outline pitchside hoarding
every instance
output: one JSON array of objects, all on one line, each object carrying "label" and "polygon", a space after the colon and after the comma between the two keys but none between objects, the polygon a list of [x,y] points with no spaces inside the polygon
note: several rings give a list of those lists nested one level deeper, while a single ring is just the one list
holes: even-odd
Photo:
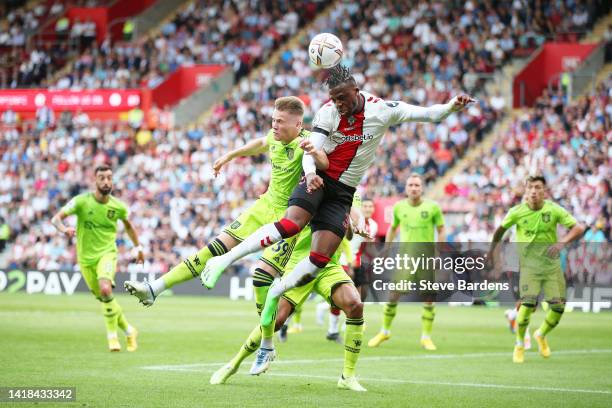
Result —
[{"label": "pitchside hoarding", "polygon": [[[500,303],[511,304],[521,297],[540,294],[540,299],[567,299],[567,310],[593,311],[612,310],[612,246],[606,243],[576,243],[558,253],[551,252],[551,245],[543,243],[502,243],[491,253],[489,243],[394,243],[389,244],[365,243],[361,249],[360,281],[367,285],[370,294],[369,301],[386,302],[394,291],[401,294],[400,301],[413,302],[434,301],[440,303]],[[87,292],[88,289],[79,272],[63,271],[11,270],[1,269],[0,274],[0,292],[57,295],[71,295],[76,292]],[[169,295],[228,296],[232,299],[253,299],[252,278],[225,273],[213,290],[203,289],[198,278],[173,287]],[[159,274],[131,271],[116,274],[116,286],[120,292],[126,280],[154,280]]]}]

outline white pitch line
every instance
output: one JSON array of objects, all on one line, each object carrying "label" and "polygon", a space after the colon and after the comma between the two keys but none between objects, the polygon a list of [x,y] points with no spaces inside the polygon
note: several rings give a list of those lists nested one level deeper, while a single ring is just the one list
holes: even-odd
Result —
[{"label": "white pitch line", "polygon": [[[376,382],[399,383],[422,385],[433,385],[484,388],[510,389],[517,390],[566,392],[575,393],[610,394],[612,394],[612,391],[602,390],[576,389],[553,387],[541,387],[529,386],[511,385],[497,384],[475,383],[449,382],[426,381],[380,378],[370,378],[358,377],[364,382]],[[339,377],[288,373],[268,373],[265,375],[285,377],[315,378],[329,380],[337,380]]]},{"label": "white pitch line", "polygon": [[[486,357],[507,357],[512,354],[509,352],[491,352],[489,353],[479,353],[424,355],[361,357],[358,361],[370,361],[425,360],[460,359],[464,359]],[[172,371],[202,371],[197,368],[215,367],[219,367],[227,363],[225,362],[217,362],[213,363],[203,363],[170,365],[164,365],[144,366],[143,369],[149,370]],[[329,358],[327,359],[305,359],[283,360],[278,360],[273,364],[278,365],[303,364],[314,364],[324,362],[344,362],[343,358]],[[555,351],[553,355],[574,355],[604,353],[612,353],[612,349],[583,349],[579,350],[563,350]]]},{"label": "white pitch line", "polygon": [[[612,391],[604,390],[578,389],[572,388],[550,387],[546,387],[499,384],[476,383],[431,381],[382,378],[359,377],[361,381],[366,382],[398,383],[402,384],[425,385],[480,388],[502,389],[532,391],[559,392],[576,393],[595,394],[612,395]],[[285,372],[281,373],[277,372],[273,373],[268,372],[264,375],[279,377],[290,377],[329,380],[335,381],[339,378],[335,376],[313,375],[307,374],[289,373]],[[179,368],[175,369],[168,369],[167,371],[207,372],[211,373],[213,370],[206,370],[202,369],[198,370],[187,368]],[[238,374],[245,376],[251,376],[246,371]],[[291,360],[287,362],[295,362],[299,360]],[[318,360],[319,362],[330,360]]]}]

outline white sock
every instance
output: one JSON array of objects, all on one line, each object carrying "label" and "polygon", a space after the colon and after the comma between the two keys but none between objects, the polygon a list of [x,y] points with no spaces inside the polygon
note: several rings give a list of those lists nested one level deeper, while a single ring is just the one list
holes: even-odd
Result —
[{"label": "white sock", "polygon": [[292,272],[286,275],[269,289],[268,296],[278,297],[287,291],[296,287],[299,281],[307,275],[316,276],[322,268],[319,268],[310,261],[309,257],[306,257],[297,264]]},{"label": "white sock", "polygon": [[518,313],[516,309],[509,309],[507,313],[507,317],[512,320],[515,320],[517,316]]},{"label": "white sock", "polygon": [[339,319],[339,317],[341,316],[330,313],[329,318],[328,333],[332,334],[334,333],[338,333]]},{"label": "white sock", "polygon": [[281,240],[282,240],[281,234],[272,222],[261,227],[239,244],[224,255],[230,259],[232,263],[245,256],[263,249]]},{"label": "white sock", "polygon": [[124,332],[126,336],[128,336],[132,335],[134,331],[134,327],[128,324],[128,326],[125,330]]},{"label": "white sock", "polygon": [[425,334],[422,334],[421,337],[422,340],[426,339],[430,339],[430,336]]},{"label": "white sock", "polygon": [[153,292],[156,298],[158,296],[166,289],[166,285],[162,277],[160,277],[149,283]]},{"label": "white sock", "polygon": [[381,331],[384,335],[388,336],[390,334],[390,330],[385,329],[381,329]]},{"label": "white sock", "polygon": [[270,349],[274,349],[273,337],[269,338],[262,338],[260,346],[262,348]]},{"label": "white sock", "polygon": [[111,339],[117,338],[117,333],[115,332],[108,332],[107,334],[107,338],[110,340]]}]

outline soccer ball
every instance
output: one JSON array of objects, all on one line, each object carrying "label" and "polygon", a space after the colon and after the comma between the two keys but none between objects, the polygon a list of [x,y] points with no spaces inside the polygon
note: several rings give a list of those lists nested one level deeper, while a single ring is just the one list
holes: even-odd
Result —
[{"label": "soccer ball", "polygon": [[332,34],[328,33],[320,33],[312,39],[309,45],[309,58],[312,63],[319,68],[328,69],[334,67],[341,61],[343,54],[343,46],[339,38]]}]

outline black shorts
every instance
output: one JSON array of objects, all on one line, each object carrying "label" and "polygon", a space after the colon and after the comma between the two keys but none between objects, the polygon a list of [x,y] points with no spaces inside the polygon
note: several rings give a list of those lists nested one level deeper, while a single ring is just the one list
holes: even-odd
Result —
[{"label": "black shorts", "polygon": [[307,187],[305,180],[299,183],[294,189],[288,203],[289,206],[297,206],[306,210],[314,216],[310,222],[311,228],[313,232],[321,230],[328,230],[343,238],[348,227],[350,209],[352,205],[355,188],[351,187],[331,178],[322,172],[317,171],[317,175],[322,177],[324,185],[323,187],[311,193],[306,192]]}]

